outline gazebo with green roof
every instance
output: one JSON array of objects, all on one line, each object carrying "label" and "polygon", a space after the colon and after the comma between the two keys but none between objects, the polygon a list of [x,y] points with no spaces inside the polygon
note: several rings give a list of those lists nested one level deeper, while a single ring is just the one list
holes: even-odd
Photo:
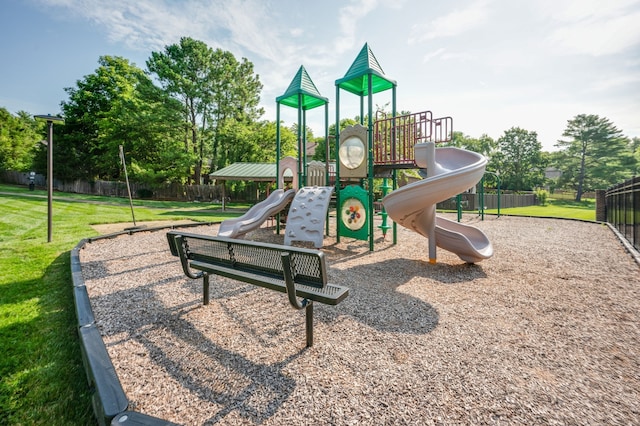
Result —
[{"label": "gazebo with green roof", "polygon": [[[340,88],[360,97],[360,124],[364,125],[364,100],[367,96],[368,156],[368,172],[369,204],[367,209],[369,228],[369,240],[370,250],[373,250],[373,235],[374,231],[373,218],[373,205],[374,199],[373,190],[374,166],[373,155],[373,94],[392,89],[392,116],[396,117],[396,81],[386,77],[380,65],[368,44],[366,42],[360,52],[343,78],[336,80],[336,144],[335,151],[336,159],[339,158],[340,139],[339,135],[340,129]],[[340,206],[339,168],[336,168],[336,204]],[[340,241],[340,227],[338,223],[337,230],[337,240]],[[394,187],[396,181],[394,169]],[[394,243],[395,241],[395,226],[394,222]]]},{"label": "gazebo with green roof", "polygon": [[325,105],[325,147],[328,139],[328,99],[320,95],[318,90],[308,74],[304,66],[301,66],[284,94],[276,98],[277,107],[276,116],[277,125],[276,130],[276,162],[277,166],[275,174],[279,175],[279,165],[281,154],[280,123],[280,105],[284,105],[298,109],[298,168],[297,172],[299,185],[305,186],[307,182],[306,175],[307,154],[306,153],[306,111]]}]

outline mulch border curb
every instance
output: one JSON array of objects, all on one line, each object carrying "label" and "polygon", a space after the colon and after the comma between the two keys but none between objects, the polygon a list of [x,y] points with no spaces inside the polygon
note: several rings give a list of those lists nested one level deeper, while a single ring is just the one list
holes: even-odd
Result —
[{"label": "mulch border curb", "polygon": [[115,238],[122,235],[132,235],[139,232],[153,232],[168,229],[213,225],[214,222],[199,223],[138,228],[83,239],[71,250],[70,259],[74,301],[82,359],[90,390],[92,405],[95,417],[100,425],[176,425],[174,423],[138,412],[128,410],[129,402],[123,389],[96,323],[85,284],[83,279],[79,252],[89,243],[105,239]]}]

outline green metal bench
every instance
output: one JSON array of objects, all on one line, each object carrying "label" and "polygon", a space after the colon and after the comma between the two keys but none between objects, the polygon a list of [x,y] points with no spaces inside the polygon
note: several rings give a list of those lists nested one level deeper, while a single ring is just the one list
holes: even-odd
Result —
[{"label": "green metal bench", "polygon": [[305,309],[306,319],[306,343],[308,347],[313,346],[313,302],[336,305],[347,297],[349,288],[327,283],[325,256],[321,251],[304,248],[233,239],[171,231],[166,234],[172,255],[179,257],[185,275],[192,279],[203,278],[203,305],[209,304],[209,275],[218,275],[288,294],[290,305],[296,310]]}]

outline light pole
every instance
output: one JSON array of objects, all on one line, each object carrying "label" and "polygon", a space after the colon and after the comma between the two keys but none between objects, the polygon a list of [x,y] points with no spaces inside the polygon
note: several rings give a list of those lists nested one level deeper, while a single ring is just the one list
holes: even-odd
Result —
[{"label": "light pole", "polygon": [[60,117],[49,115],[35,115],[34,118],[46,121],[48,126],[47,161],[47,174],[48,196],[48,233],[47,242],[51,242],[52,238],[52,204],[53,182],[53,126],[54,122],[64,124],[64,119]]}]

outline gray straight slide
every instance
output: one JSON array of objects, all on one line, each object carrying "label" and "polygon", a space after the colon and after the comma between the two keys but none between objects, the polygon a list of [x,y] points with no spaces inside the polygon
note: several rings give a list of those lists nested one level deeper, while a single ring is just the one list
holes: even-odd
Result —
[{"label": "gray straight slide", "polygon": [[271,216],[283,210],[294,197],[296,193],[295,189],[290,189],[286,191],[282,189],[277,189],[270,194],[266,199],[254,205],[244,214],[240,217],[226,220],[221,223],[217,236],[231,238],[241,238],[246,234],[258,228]]}]

